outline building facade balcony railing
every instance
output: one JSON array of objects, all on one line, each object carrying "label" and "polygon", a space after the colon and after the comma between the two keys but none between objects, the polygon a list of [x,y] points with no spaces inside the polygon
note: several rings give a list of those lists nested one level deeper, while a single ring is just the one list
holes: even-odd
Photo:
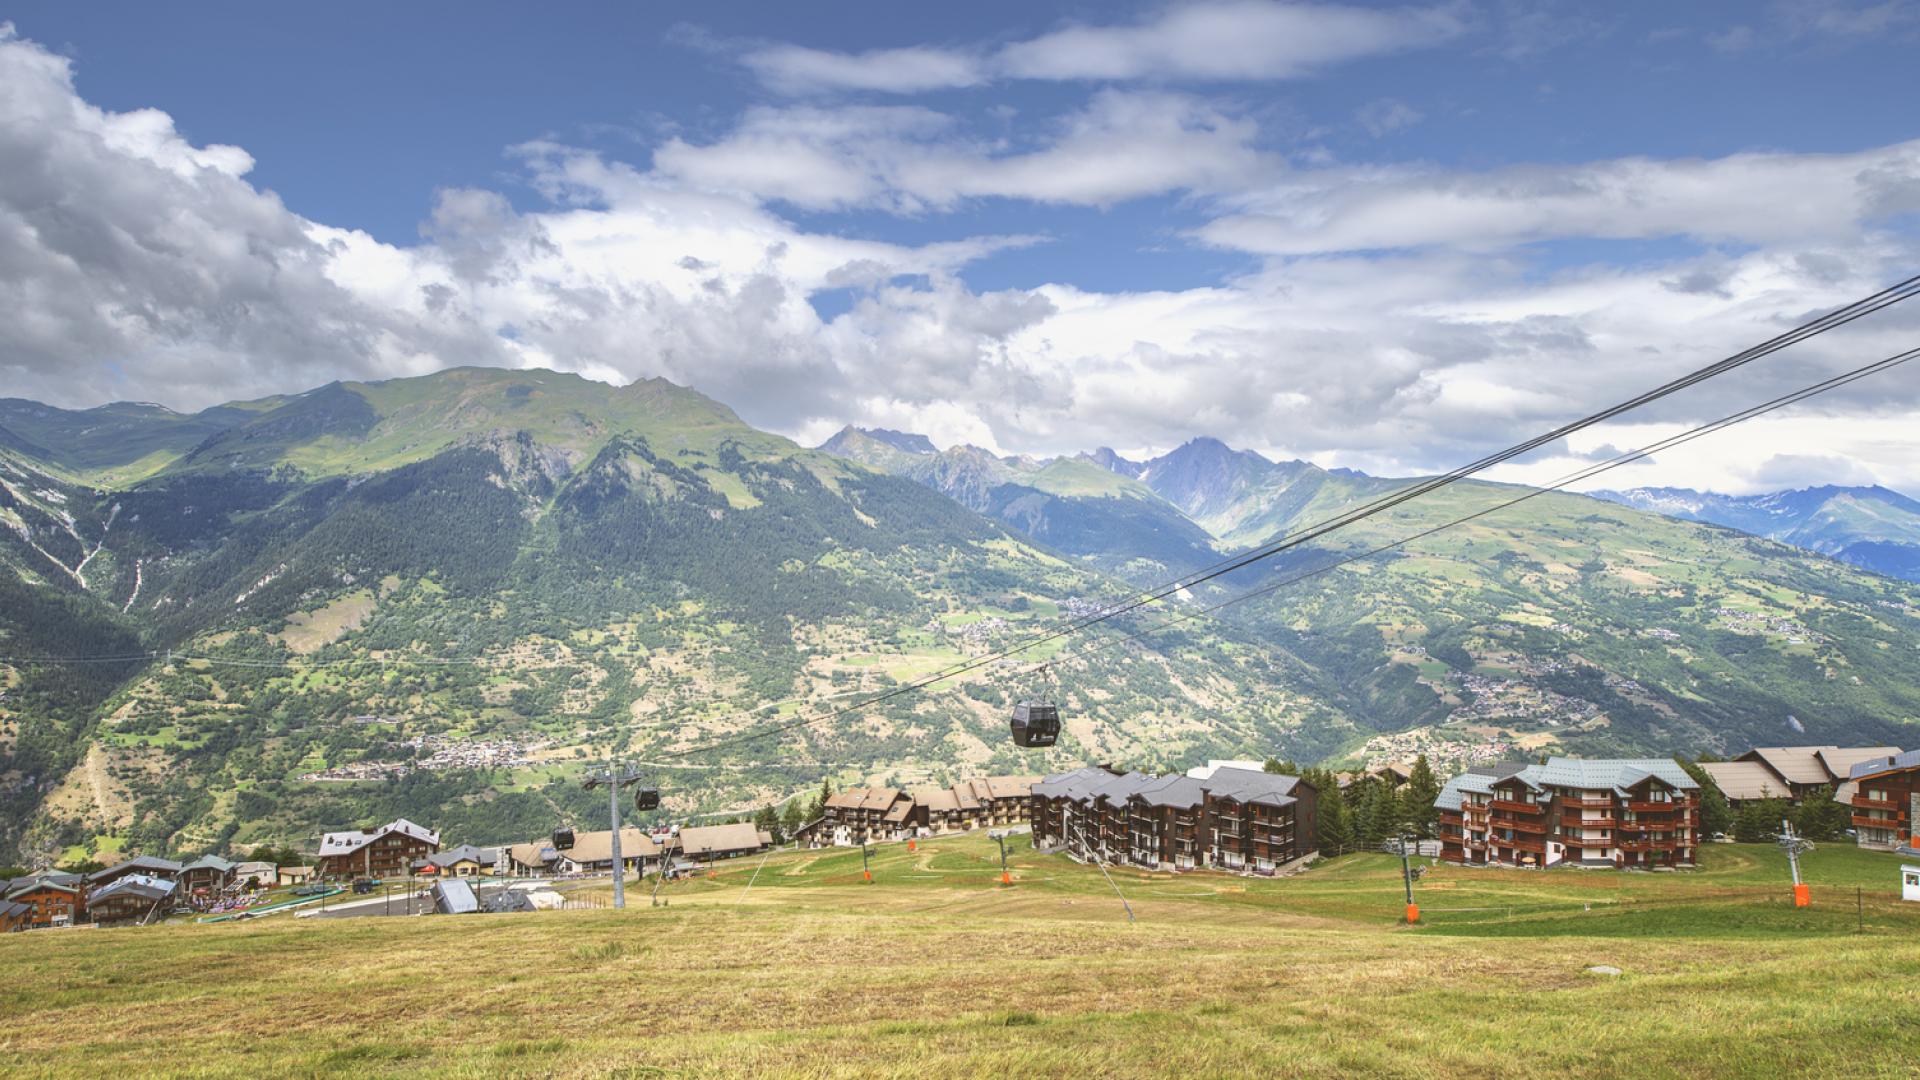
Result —
[{"label": "building facade balcony railing", "polygon": [[1519,832],[1535,834],[1543,834],[1548,830],[1544,820],[1513,819],[1500,822],[1501,827],[1510,829]]},{"label": "building facade balcony railing", "polygon": [[1651,812],[1655,813],[1689,809],[1693,806],[1690,801],[1647,801],[1631,800],[1626,803],[1628,809],[1635,812]]},{"label": "building facade balcony railing", "polygon": [[1497,811],[1514,812],[1534,814],[1544,814],[1544,807],[1540,804],[1501,799],[1496,798],[1491,801],[1490,806]]},{"label": "building facade balcony railing", "polygon": [[1505,848],[1537,854],[1545,854],[1545,845],[1543,841],[1520,838],[1514,839],[1498,839],[1493,842],[1496,847]]},{"label": "building facade balcony railing", "polygon": [[1556,800],[1562,807],[1576,808],[1611,809],[1614,805],[1614,800],[1609,797],[1583,797],[1559,796]]},{"label": "building facade balcony railing", "polygon": [[1602,818],[1587,818],[1581,819],[1563,818],[1561,823],[1564,828],[1581,828],[1585,829],[1604,828],[1613,828],[1617,826],[1617,819],[1610,817]]},{"label": "building facade balcony railing", "polygon": [[1862,795],[1855,795],[1851,800],[1851,805],[1858,808],[1871,809],[1897,810],[1901,809],[1901,803],[1895,800],[1887,799],[1875,799]]},{"label": "building facade balcony railing", "polygon": [[1901,819],[1892,816],[1884,817],[1879,817],[1868,815],[1853,815],[1850,822],[1856,827],[1892,830],[1896,829],[1903,823]]},{"label": "building facade balcony railing", "polygon": [[1681,846],[1680,842],[1673,840],[1620,840],[1617,845],[1622,851],[1637,852],[1659,852],[1676,850]]}]

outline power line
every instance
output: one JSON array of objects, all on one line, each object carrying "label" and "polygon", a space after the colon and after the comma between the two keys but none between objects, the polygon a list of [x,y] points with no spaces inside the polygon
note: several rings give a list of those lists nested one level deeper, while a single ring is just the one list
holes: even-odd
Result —
[{"label": "power line", "polygon": [[[1108,640],[1067,656],[1069,660],[1194,619],[1366,558],[1370,558],[1544,494],[1761,415],[1920,357],[1920,348],[1892,356],[1832,378],[1586,468],[1514,498],[1401,539],[1276,582],[1195,611],[1183,613],[1126,636]],[[708,752],[819,724],[922,689],[1032,647],[1027,643],[978,659],[958,671],[939,673],[873,697],[865,702],[813,718],[797,720],[658,756],[671,759]],[[1050,636],[1047,641],[1064,635],[1065,631]]]}]

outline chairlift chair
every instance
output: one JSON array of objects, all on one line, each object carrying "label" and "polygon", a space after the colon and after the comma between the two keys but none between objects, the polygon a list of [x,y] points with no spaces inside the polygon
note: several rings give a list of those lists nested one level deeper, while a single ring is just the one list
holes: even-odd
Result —
[{"label": "chairlift chair", "polygon": [[574,831],[570,828],[561,828],[554,831],[551,837],[552,847],[557,851],[566,851],[574,847],[575,841]]},{"label": "chairlift chair", "polygon": [[1053,746],[1057,741],[1060,728],[1058,707],[1051,703],[1022,702],[1015,705],[1010,725],[1013,740],[1016,745],[1027,748],[1040,748]]}]

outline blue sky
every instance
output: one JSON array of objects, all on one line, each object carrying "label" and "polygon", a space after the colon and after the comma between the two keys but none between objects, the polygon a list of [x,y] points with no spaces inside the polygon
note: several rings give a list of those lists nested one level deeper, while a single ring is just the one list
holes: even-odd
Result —
[{"label": "blue sky", "polygon": [[[612,381],[662,374],[715,393],[757,424],[810,440],[847,421],[909,427],[1010,452],[1060,452],[1105,443],[1144,453],[1205,433],[1269,452],[1386,471],[1443,465],[1482,442],[1651,383],[1673,365],[1760,339],[1778,319],[1869,291],[1913,261],[1920,168],[1910,101],[1920,12],[1910,3],[1295,5],[1227,0],[1173,5],[599,5],[536,13],[519,5],[15,5],[1,73],[35,119],[8,155],[75,191],[48,221],[99,218],[69,237],[42,222],[0,270],[0,284],[46,320],[1,343],[0,370],[25,393],[69,405],[147,396],[181,406],[468,362],[562,367]],[[1920,477],[1920,457],[1883,437],[1843,447],[1811,417],[1767,436],[1812,479]],[[1646,476],[1739,488],[1763,473],[1738,443]],[[1701,416],[1849,358],[1838,349],[1652,419]],[[1862,394],[1827,409],[1854,431],[1891,431],[1910,418],[1905,395]],[[24,202],[10,210],[28,225],[50,208]]]}]

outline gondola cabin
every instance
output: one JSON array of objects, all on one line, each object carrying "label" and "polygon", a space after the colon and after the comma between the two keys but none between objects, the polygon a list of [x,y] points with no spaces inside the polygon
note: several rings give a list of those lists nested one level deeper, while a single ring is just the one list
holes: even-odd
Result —
[{"label": "gondola cabin", "polygon": [[552,847],[557,851],[566,851],[572,849],[575,843],[575,835],[572,829],[563,828],[555,830],[551,837]]},{"label": "gondola cabin", "polygon": [[1057,705],[1045,703],[1031,703],[1023,702],[1015,705],[1010,726],[1013,739],[1016,745],[1029,748],[1047,747],[1055,745],[1059,736],[1060,725]]},{"label": "gondola cabin", "polygon": [[637,811],[650,811],[658,809],[661,803],[660,793],[657,788],[638,788],[635,795],[635,807]]}]

